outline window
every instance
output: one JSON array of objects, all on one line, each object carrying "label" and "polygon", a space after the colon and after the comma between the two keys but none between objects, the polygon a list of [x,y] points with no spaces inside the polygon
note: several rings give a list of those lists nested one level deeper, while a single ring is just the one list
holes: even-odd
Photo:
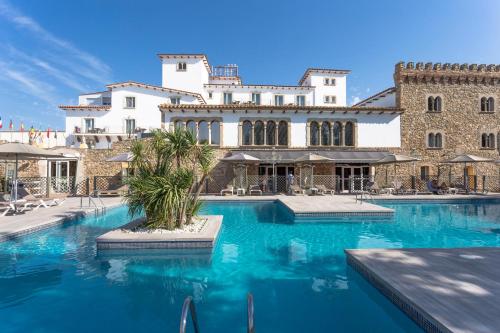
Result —
[{"label": "window", "polygon": [[232,104],[233,101],[232,97],[233,98],[232,94],[233,93],[227,92],[223,94],[223,104],[229,105],[227,104]]},{"label": "window", "polygon": [[441,133],[429,133],[428,136],[428,148],[436,148],[438,149],[443,147],[443,138]]},{"label": "window", "polygon": [[442,110],[442,98],[439,96],[429,96],[427,100],[427,111],[432,112],[441,112]]},{"label": "window", "polygon": [[264,124],[263,122],[259,120],[260,121],[256,121],[254,125],[254,144],[257,145],[264,145]]},{"label": "window", "polygon": [[136,102],[135,97],[125,97],[125,107],[128,108],[135,108],[136,104]]},{"label": "window", "polygon": [[111,97],[102,97],[102,105],[110,106],[111,104]]},{"label": "window", "polygon": [[252,103],[256,105],[260,105],[261,103],[261,94],[259,93],[252,93]]},{"label": "window", "polygon": [[181,100],[180,97],[172,97],[170,98],[171,104],[178,105],[179,105]]},{"label": "window", "polygon": [[208,92],[208,98],[211,99],[213,98],[213,92],[209,91],[211,92]]},{"label": "window", "polygon": [[333,78],[325,78],[324,81],[324,85],[329,86],[334,86],[336,84],[336,80]]},{"label": "window", "polygon": [[299,95],[297,96],[296,97],[296,105],[301,106],[305,106],[305,96],[303,95]]},{"label": "window", "polygon": [[314,146],[319,145],[319,126],[317,122],[313,121],[310,125],[310,145]]},{"label": "window", "polygon": [[336,96],[324,96],[324,103],[329,104],[335,104],[336,102]]},{"label": "window", "polygon": [[243,122],[242,129],[242,145],[252,145],[252,123],[249,121],[247,120]]},{"label": "window", "polygon": [[282,95],[275,95],[274,98],[274,104],[278,106],[280,106],[284,105],[284,96]]},{"label": "window", "polygon": [[135,132],[136,127],[135,123],[135,119],[126,119],[125,122],[125,126],[126,132],[127,134],[131,134]]},{"label": "window", "polygon": [[330,138],[331,140],[331,130],[329,122],[325,121],[324,121],[321,126],[321,145],[325,146],[329,146],[331,143]]},{"label": "window", "polygon": [[184,127],[185,125],[183,121],[179,120],[178,120],[174,122],[174,128],[176,129],[180,129]]},{"label": "window", "polygon": [[429,178],[429,166],[421,166],[420,171],[420,179],[424,181],[428,180]]},{"label": "window", "polygon": [[344,129],[345,135],[344,142],[345,146],[354,146],[354,124],[351,122],[347,122],[345,125],[345,131]]},{"label": "window", "polygon": [[186,125],[187,130],[191,132],[192,134],[196,136],[196,123],[193,121],[191,120],[187,122]]},{"label": "window", "polygon": [[209,129],[208,122],[204,120],[203,120],[198,123],[198,142],[201,144],[208,144],[209,142]]},{"label": "window", "polygon": [[187,64],[184,62],[178,62],[177,65],[177,71],[186,71],[187,69]]},{"label": "window", "polygon": [[288,144],[288,123],[285,121],[281,121],[279,122],[278,131],[278,145],[283,146],[287,146]]},{"label": "window", "polygon": [[92,118],[85,118],[85,132],[88,133],[92,132],[94,129],[94,119]]},{"label": "window", "polygon": [[481,112],[494,112],[494,98],[492,97],[482,97],[481,100]]},{"label": "window", "polygon": [[276,143],[276,123],[273,121],[268,121],[266,127],[266,144],[269,145],[275,145]]},{"label": "window", "polygon": [[210,144],[215,145],[220,145],[220,122],[215,120],[211,122],[210,131]]},{"label": "window", "polygon": [[493,133],[487,134],[489,133],[483,133],[481,136],[481,148],[492,149],[496,148],[495,147],[495,136]]},{"label": "window", "polygon": [[341,146],[342,142],[341,140],[342,136],[342,126],[340,122],[335,122],[333,128],[333,145],[336,146]]}]

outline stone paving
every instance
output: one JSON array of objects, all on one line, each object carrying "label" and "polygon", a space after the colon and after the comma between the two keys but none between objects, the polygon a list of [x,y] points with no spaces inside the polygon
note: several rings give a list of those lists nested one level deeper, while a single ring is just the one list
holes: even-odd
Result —
[{"label": "stone paving", "polygon": [[489,333],[500,332],[500,248],[473,248],[423,249],[376,249],[346,250],[347,261],[370,282],[428,332],[464,332]]},{"label": "stone paving", "polygon": [[[36,210],[29,210],[19,214],[0,217],[0,241],[3,241],[34,232],[62,223],[76,216],[84,215],[95,212],[94,208],[88,208],[88,200],[84,202],[84,207],[80,207],[80,198],[71,197],[66,199],[64,203],[59,206],[55,206],[47,208],[42,207]],[[122,203],[121,197],[107,197],[101,199],[106,208],[116,207]]]}]

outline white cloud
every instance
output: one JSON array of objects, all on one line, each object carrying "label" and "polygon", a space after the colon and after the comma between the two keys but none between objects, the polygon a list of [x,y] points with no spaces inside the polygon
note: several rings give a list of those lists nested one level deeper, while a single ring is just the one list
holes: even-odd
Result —
[{"label": "white cloud", "polygon": [[351,99],[351,105],[353,105],[359,103],[361,100],[362,99],[358,96],[352,96]]}]

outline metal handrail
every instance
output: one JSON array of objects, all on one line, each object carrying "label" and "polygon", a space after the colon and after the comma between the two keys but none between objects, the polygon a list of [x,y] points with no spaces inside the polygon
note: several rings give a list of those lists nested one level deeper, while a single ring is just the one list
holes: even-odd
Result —
[{"label": "metal handrail", "polygon": [[180,326],[180,333],[185,333],[186,331],[187,319],[188,313],[191,313],[191,317],[193,324],[195,333],[199,333],[199,328],[196,313],[195,306],[193,300],[191,296],[188,296],[185,300],[182,308]]},{"label": "metal handrail", "polygon": [[253,295],[250,293],[248,293],[247,298],[247,333],[253,333],[255,332],[254,325],[254,308]]}]

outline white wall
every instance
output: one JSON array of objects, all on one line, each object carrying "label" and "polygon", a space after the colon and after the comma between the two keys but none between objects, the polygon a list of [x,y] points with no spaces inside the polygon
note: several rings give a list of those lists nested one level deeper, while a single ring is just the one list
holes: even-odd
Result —
[{"label": "white wall", "polygon": [[201,111],[195,113],[191,111],[183,113],[175,112],[167,112],[164,117],[165,127],[168,129],[172,118],[179,118],[222,117],[223,125],[222,139],[223,147],[238,147],[239,141],[239,125],[241,120],[246,119],[291,119],[290,136],[291,148],[302,148],[307,147],[307,136],[306,132],[308,120],[312,119],[319,120],[356,120],[357,124],[357,135],[358,148],[400,147],[400,115],[382,115],[374,114],[368,115],[340,114],[333,117],[312,113],[308,114],[304,113],[284,113],[286,114],[276,113],[262,112],[258,114],[252,111],[246,113],[239,111],[235,113],[229,112],[225,112],[221,114],[208,113]]},{"label": "white wall", "polygon": [[[312,72],[309,76],[309,81],[310,85],[315,87],[315,93],[314,91],[315,98],[314,102],[316,106],[346,106],[346,83],[347,79],[346,75],[341,74],[337,74],[319,73]],[[336,103],[332,104],[324,103],[324,95],[332,96],[336,96]],[[335,79],[336,83],[334,86],[330,85],[324,85],[324,78]]]},{"label": "white wall", "polygon": [[[175,59],[169,58],[162,58],[162,86],[169,88],[182,90],[202,94],[203,92],[203,85],[209,82],[209,74],[202,58],[179,58]],[[188,65],[186,71],[177,71],[177,62],[184,62]]]},{"label": "white wall", "polygon": [[[47,129],[43,130],[41,134],[38,139],[38,135],[35,143],[37,146],[43,148],[49,148],[65,146],[66,142],[66,136],[64,131],[57,131],[57,138],[54,138],[55,131],[50,131],[50,138],[47,137]],[[29,143],[29,127],[24,132],[16,131],[0,131],[0,141],[11,142]],[[38,133],[38,130],[35,132]]]},{"label": "white wall", "polygon": [[[274,95],[284,95],[284,105],[291,104],[296,104],[296,95],[302,95],[306,96],[306,105],[313,105],[313,90],[309,89],[288,89],[285,87],[272,87],[237,86],[233,86],[229,85],[225,86],[219,86],[205,85],[205,92],[203,95],[207,103],[212,105],[223,104],[223,96],[224,92],[231,92],[233,95],[233,101],[247,102],[251,101],[252,93],[261,93],[261,105],[274,105]],[[212,97],[210,100],[208,92],[212,91]]]},{"label": "white wall", "polygon": [[372,101],[369,103],[363,103],[362,106],[371,107],[396,107],[396,93],[394,92],[392,93],[387,95],[376,100]]}]

